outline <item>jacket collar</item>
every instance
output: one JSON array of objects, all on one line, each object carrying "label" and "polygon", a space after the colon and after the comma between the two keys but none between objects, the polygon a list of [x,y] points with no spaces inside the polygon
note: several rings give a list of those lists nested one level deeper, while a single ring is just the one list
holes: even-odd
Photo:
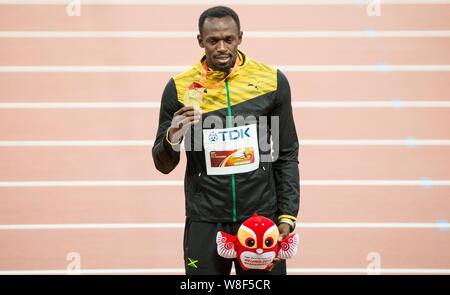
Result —
[{"label": "jacket collar", "polygon": [[[249,59],[245,52],[242,52],[244,51],[238,49],[238,56],[240,59],[240,64],[238,68],[230,78],[231,78],[238,75],[241,69],[245,67],[248,63]],[[207,75],[209,79],[215,80],[219,80],[224,78],[224,72],[215,70],[208,68]],[[200,73],[203,66],[203,64],[206,59],[206,54],[204,51],[201,56],[197,62],[194,66],[195,69]]]}]

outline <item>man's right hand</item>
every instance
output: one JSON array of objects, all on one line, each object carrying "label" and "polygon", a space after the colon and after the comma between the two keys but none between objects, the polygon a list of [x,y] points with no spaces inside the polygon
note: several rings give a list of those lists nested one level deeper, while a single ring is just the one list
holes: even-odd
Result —
[{"label": "man's right hand", "polygon": [[201,111],[191,106],[185,106],[180,109],[174,113],[174,114],[168,134],[168,138],[170,142],[175,143],[179,143],[187,131],[192,126],[200,122],[201,116]]}]

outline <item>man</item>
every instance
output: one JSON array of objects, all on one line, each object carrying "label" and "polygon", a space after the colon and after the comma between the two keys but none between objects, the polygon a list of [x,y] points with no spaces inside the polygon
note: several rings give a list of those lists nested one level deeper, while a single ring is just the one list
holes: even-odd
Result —
[{"label": "man", "polygon": [[[280,71],[251,59],[237,48],[243,37],[238,16],[232,9],[220,6],[205,10],[199,18],[198,44],[206,51],[194,67],[170,79],[163,93],[157,134],[152,153],[156,168],[163,173],[168,174],[178,165],[180,157],[179,146],[184,139],[187,161],[184,186],[185,190],[186,220],[184,236],[184,254],[186,274],[229,274],[233,261],[219,256],[216,249],[216,235],[219,230],[235,235],[241,223],[255,213],[271,218],[278,224],[280,240],[294,230],[299,204],[298,141],[292,113],[290,89],[287,79]],[[286,262],[275,258],[270,271],[258,270],[245,271],[235,262],[236,274],[286,274]]]}]

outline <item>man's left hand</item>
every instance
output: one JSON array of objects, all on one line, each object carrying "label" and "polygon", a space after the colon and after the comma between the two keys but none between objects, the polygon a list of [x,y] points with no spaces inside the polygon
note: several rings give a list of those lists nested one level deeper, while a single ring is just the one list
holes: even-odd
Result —
[{"label": "man's left hand", "polygon": [[[286,237],[290,234],[290,225],[286,223],[280,223],[278,227],[278,228],[280,235],[278,241],[279,242],[280,242]],[[272,263],[269,267],[269,271],[271,271],[275,266],[281,262],[281,258],[275,257]]]}]

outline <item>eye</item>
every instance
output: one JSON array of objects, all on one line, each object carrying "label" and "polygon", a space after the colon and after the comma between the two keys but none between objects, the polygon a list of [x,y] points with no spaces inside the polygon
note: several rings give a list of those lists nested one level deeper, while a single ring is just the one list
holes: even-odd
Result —
[{"label": "eye", "polygon": [[265,232],[263,240],[264,241],[263,246],[265,248],[270,248],[274,246],[279,237],[279,233],[278,229],[276,225],[274,225],[271,227]]},{"label": "eye", "polygon": [[265,246],[267,247],[271,247],[274,243],[274,241],[272,237],[268,237],[265,241]]},{"label": "eye", "polygon": [[255,240],[252,238],[250,237],[246,239],[245,244],[246,246],[251,248],[252,247],[255,245]]},{"label": "eye", "polygon": [[238,231],[237,236],[239,242],[242,246],[254,249],[257,245],[256,241],[256,234],[249,228],[242,224]]}]

